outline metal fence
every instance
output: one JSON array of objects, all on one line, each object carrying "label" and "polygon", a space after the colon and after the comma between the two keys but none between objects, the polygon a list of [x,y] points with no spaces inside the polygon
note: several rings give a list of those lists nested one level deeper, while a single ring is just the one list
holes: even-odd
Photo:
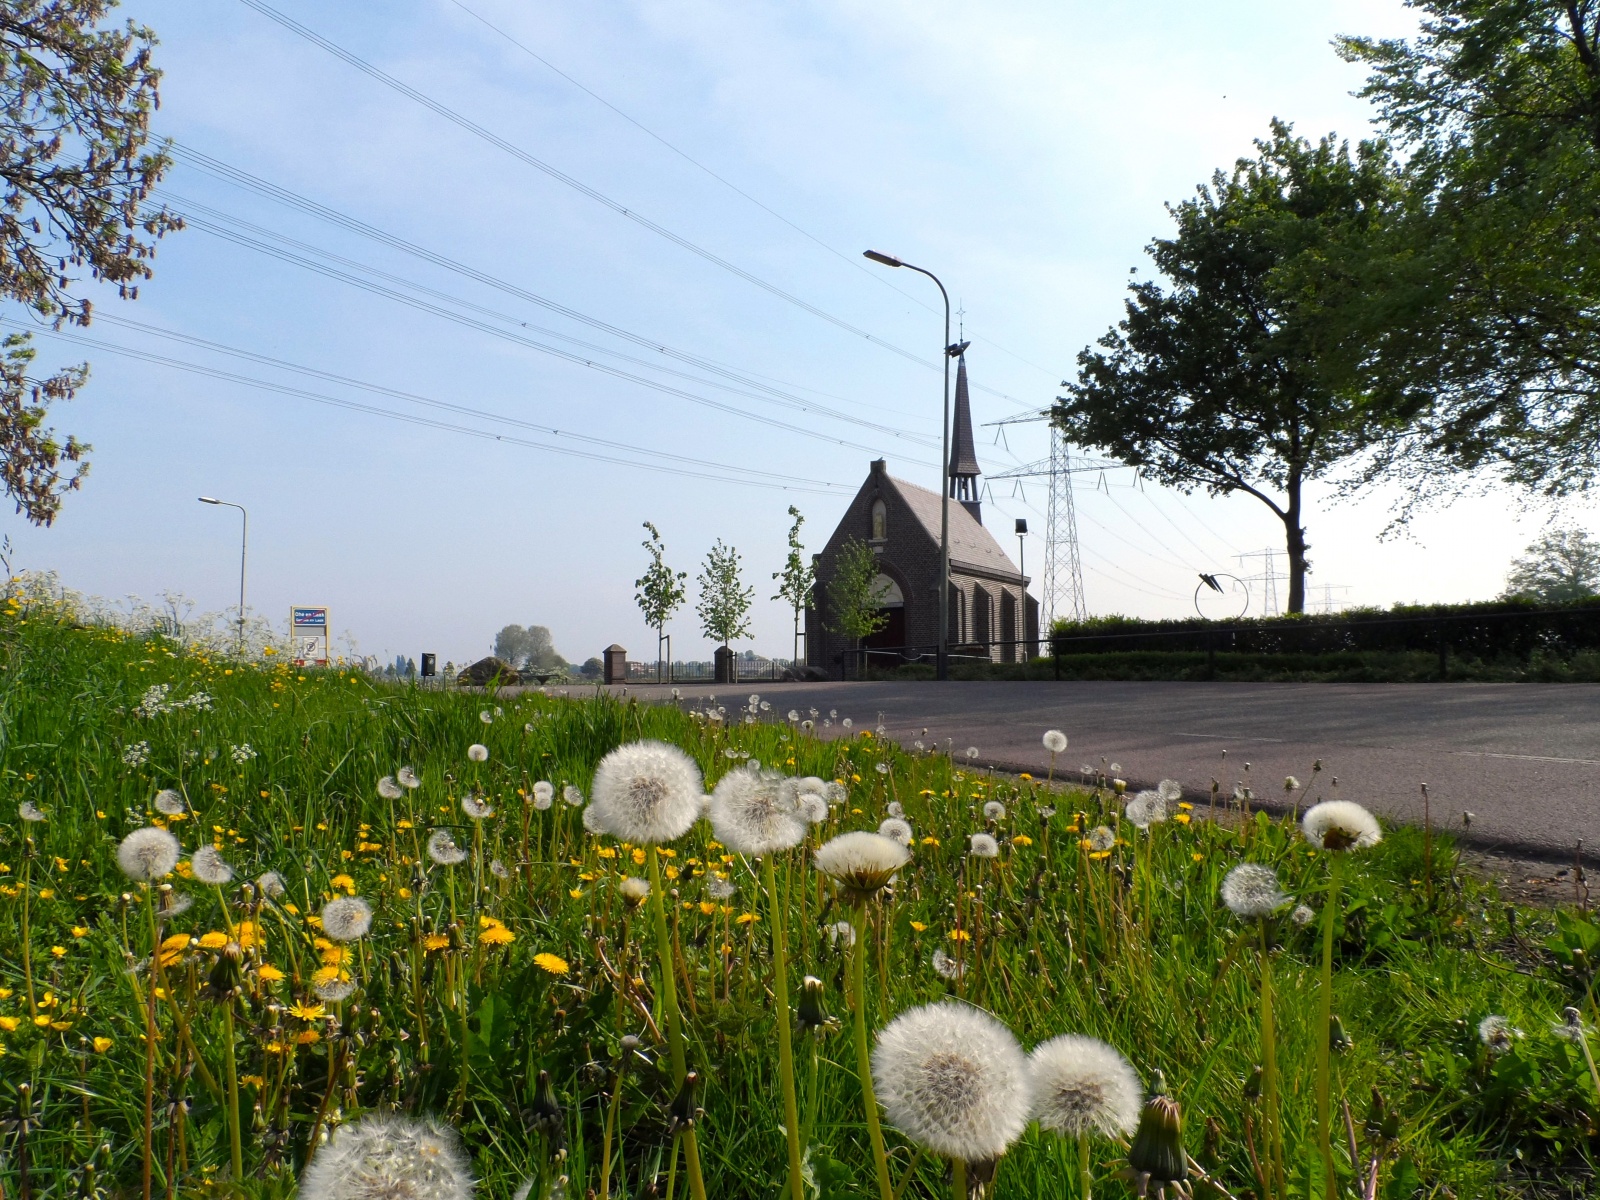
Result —
[{"label": "metal fence", "polygon": [[[708,683],[715,681],[715,667],[712,661],[638,662],[629,660],[626,664],[628,683]],[[734,660],[736,674],[735,683],[777,682],[784,679],[792,664],[789,660],[738,656]]]}]

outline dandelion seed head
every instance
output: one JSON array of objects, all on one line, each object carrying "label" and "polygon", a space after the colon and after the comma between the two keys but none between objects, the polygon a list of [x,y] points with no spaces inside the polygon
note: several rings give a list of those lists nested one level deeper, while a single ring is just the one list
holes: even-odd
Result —
[{"label": "dandelion seed head", "polygon": [[1301,789],[1301,784],[1297,777],[1290,775],[1285,777],[1284,788],[1286,792],[1293,792]]},{"label": "dandelion seed head", "polygon": [[869,898],[879,892],[910,859],[910,851],[906,846],[882,834],[863,831],[853,831],[838,835],[817,849],[813,856],[814,865],[822,872],[835,880],[852,900]]},{"label": "dandelion seed head", "polygon": [[486,761],[490,755],[488,749],[484,744],[474,743],[468,747],[467,755],[470,761],[481,763]]},{"label": "dandelion seed head", "polygon": [[830,806],[844,804],[848,799],[848,789],[838,781],[829,781],[826,786],[825,795]]},{"label": "dandelion seed head", "polygon": [[979,749],[975,746],[969,746],[964,753],[969,760],[975,760],[979,755]]},{"label": "dandelion seed head", "polygon": [[856,939],[856,933],[852,923],[844,920],[827,925],[826,929],[831,945],[848,949],[854,946]]},{"label": "dandelion seed head", "polygon": [[329,1003],[339,1003],[349,998],[356,990],[356,986],[352,980],[335,978],[327,980],[314,986],[314,990],[320,999]]},{"label": "dandelion seed head", "polygon": [[899,818],[905,818],[905,813],[903,807],[899,801],[891,801],[887,808],[887,812],[890,817]]},{"label": "dandelion seed head", "polygon": [[969,836],[969,850],[972,856],[978,858],[990,859],[997,858],[999,853],[999,845],[994,837],[986,833],[976,833]]},{"label": "dandelion seed head", "polygon": [[585,815],[586,828],[591,818],[598,829],[638,846],[674,841],[688,831],[700,814],[700,798],[704,793],[702,774],[692,758],[676,747],[657,741],[640,741],[618,747],[603,758],[596,769],[592,787],[593,799]]},{"label": "dandelion seed head", "polygon": [[1053,755],[1064,752],[1068,747],[1068,737],[1060,730],[1052,729],[1045,732],[1042,739],[1044,748]]},{"label": "dandelion seed head", "polygon": [[1102,825],[1092,830],[1088,837],[1091,850],[1095,852],[1109,852],[1115,844],[1115,834],[1109,827]]},{"label": "dandelion seed head", "polygon": [[42,822],[46,820],[46,814],[31,801],[24,801],[19,806],[19,816],[22,821],[30,823]]},{"label": "dandelion seed head", "polygon": [[562,794],[563,801],[571,807],[581,807],[584,803],[584,796],[582,791],[574,785],[568,784],[563,787]]},{"label": "dandelion seed head", "polygon": [[1137,1125],[1144,1098],[1139,1080],[1129,1062],[1114,1047],[1092,1037],[1069,1034],[1053,1038],[1036,1047],[1029,1059],[1035,1117],[1044,1128],[1070,1137],[1092,1132],[1108,1137],[1131,1134]]},{"label": "dandelion seed head", "polygon": [[1242,863],[1232,869],[1224,879],[1220,891],[1221,900],[1233,914],[1243,920],[1260,920],[1268,917],[1293,899],[1282,891],[1276,871],[1270,867],[1256,863]]},{"label": "dandelion seed head", "polygon": [[1004,820],[1007,814],[1006,806],[998,800],[990,800],[983,805],[983,815],[987,820],[996,821]]},{"label": "dandelion seed head", "polygon": [[276,900],[282,899],[287,892],[283,878],[279,872],[270,870],[261,874],[256,881],[256,885],[261,894],[271,899]]},{"label": "dandelion seed head", "polygon": [[931,959],[931,964],[935,972],[944,979],[952,981],[960,979],[965,974],[965,965],[962,961],[947,954],[942,947],[934,949]]},{"label": "dandelion seed head", "polygon": [[510,878],[510,872],[503,862],[497,858],[491,860],[489,867],[490,873],[499,879],[505,880]]},{"label": "dandelion seed head", "polygon": [[371,1114],[336,1130],[329,1141],[319,1150],[299,1181],[300,1200],[472,1200],[473,1182],[468,1158],[462,1153],[453,1130],[429,1120],[418,1120],[387,1114]]},{"label": "dandelion seed head", "polygon": [[821,794],[813,792],[801,793],[799,800],[800,810],[807,822],[814,825],[823,823],[829,818],[829,806]]},{"label": "dandelion seed head", "polygon": [[1171,805],[1177,804],[1182,798],[1183,790],[1179,781],[1172,779],[1162,779],[1155,790],[1158,795],[1166,804]]},{"label": "dandelion seed head", "polygon": [[791,849],[805,839],[807,819],[799,808],[797,791],[794,782],[775,772],[765,771],[733,770],[720,780],[711,795],[710,818],[716,838],[732,852],[755,856]]},{"label": "dandelion seed head", "polygon": [[453,866],[465,862],[468,857],[468,851],[457,845],[450,830],[442,828],[433,831],[427,842],[427,854],[434,863],[444,866]]},{"label": "dandelion seed head", "polygon": [[879,834],[908,847],[913,843],[913,829],[909,822],[900,817],[890,817],[881,823],[878,830]]},{"label": "dandelion seed head", "polygon": [[493,816],[495,810],[486,798],[478,797],[469,793],[463,796],[460,803],[463,811],[468,817],[477,820],[483,820]]},{"label": "dandelion seed head", "polygon": [[1302,819],[1302,830],[1308,842],[1320,849],[1332,851],[1343,851],[1368,848],[1382,840],[1382,832],[1377,819],[1366,809],[1353,801],[1331,800],[1322,802],[1307,810]]},{"label": "dandelion seed head", "polygon": [[638,877],[629,877],[624,879],[620,885],[620,891],[624,899],[631,905],[637,906],[641,904],[648,898],[650,891],[650,883],[645,879]]},{"label": "dandelion seed head", "polygon": [[1168,816],[1167,803],[1156,790],[1145,790],[1136,794],[1126,805],[1125,814],[1127,820],[1140,829],[1148,829],[1151,825],[1166,821]]},{"label": "dandelion seed head", "polygon": [[331,940],[339,942],[359,941],[370,929],[373,914],[370,905],[358,896],[337,897],[325,904],[321,916],[323,934]]},{"label": "dandelion seed head", "polygon": [[1478,1037],[1492,1055],[1504,1054],[1512,1048],[1515,1039],[1523,1037],[1523,1031],[1513,1026],[1506,1017],[1499,1015],[1488,1015],[1480,1022],[1477,1028]]},{"label": "dandelion seed head", "polygon": [[552,784],[547,781],[541,780],[535,783],[533,789],[533,805],[536,810],[543,811],[547,810],[552,806],[554,797],[554,789]]},{"label": "dandelion seed head", "polygon": [[1583,1020],[1579,1009],[1569,1006],[1563,1009],[1562,1020],[1551,1024],[1551,1032],[1556,1038],[1575,1044],[1580,1044],[1594,1033],[1593,1027]]},{"label": "dandelion seed head", "polygon": [[416,789],[422,785],[422,781],[410,766],[403,766],[396,772],[396,779],[405,789]]},{"label": "dandelion seed head", "polygon": [[135,881],[149,882],[162,878],[174,870],[181,854],[181,848],[177,838],[167,830],[154,827],[144,827],[130,832],[119,844],[117,855],[119,867],[128,878]]},{"label": "dandelion seed head", "polygon": [[155,794],[153,805],[160,813],[169,816],[174,816],[186,812],[186,804],[181,794],[172,789],[163,789]]},{"label": "dandelion seed head", "polygon": [[480,721],[485,724],[492,724],[495,718],[495,714],[487,710],[481,710],[479,716]]},{"label": "dandelion seed head", "polygon": [[381,777],[377,784],[377,790],[380,796],[387,800],[398,800],[404,792],[394,777],[390,776]]},{"label": "dandelion seed head", "polygon": [[890,769],[888,763],[879,761],[874,767],[875,771],[881,775],[887,775]]},{"label": "dandelion seed head", "polygon": [[1025,1128],[1031,1116],[1031,1086],[1028,1062],[1010,1031],[989,1014],[963,1004],[949,1001],[911,1009],[901,1014],[880,1032],[872,1056],[872,1073],[878,1097],[890,1122],[910,1139],[937,1154],[970,1163],[988,1162],[1000,1157]]},{"label": "dandelion seed head", "polygon": [[1297,926],[1306,926],[1314,920],[1316,914],[1308,905],[1300,904],[1295,907],[1291,914],[1291,920]]},{"label": "dandelion seed head", "polygon": [[707,894],[713,899],[719,901],[725,901],[731,898],[737,891],[737,887],[725,877],[714,875],[707,882]]},{"label": "dandelion seed head", "polygon": [[195,851],[191,858],[191,868],[194,878],[203,884],[219,886],[229,883],[234,876],[233,868],[224,860],[220,852],[211,846],[202,846]]}]

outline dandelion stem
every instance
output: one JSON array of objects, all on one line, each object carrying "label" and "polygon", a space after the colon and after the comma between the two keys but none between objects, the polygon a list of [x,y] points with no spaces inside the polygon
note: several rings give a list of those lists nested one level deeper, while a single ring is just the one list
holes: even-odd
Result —
[{"label": "dandelion stem", "polygon": [[1077,1137],[1078,1147],[1078,1168],[1081,1196],[1080,1200],[1091,1200],[1092,1184],[1092,1179],[1089,1136],[1087,1129],[1079,1132]]},{"label": "dandelion stem", "polygon": [[625,1072],[626,1057],[629,1052],[624,1048],[619,1059],[614,1080],[612,1097],[609,1104],[603,1135],[599,1190],[599,1200],[609,1200],[609,1193],[613,1137],[618,1115]]},{"label": "dandelion stem", "polygon": [[1261,1046],[1263,1069],[1263,1088],[1266,1113],[1267,1156],[1271,1164],[1274,1182],[1279,1197],[1287,1197],[1284,1169],[1284,1154],[1277,1083],[1276,1041],[1273,1000],[1273,970],[1270,955],[1270,943],[1266,920],[1258,921],[1261,941]]},{"label": "dandelion stem", "polygon": [[1324,1167],[1325,1187],[1324,1196],[1331,1198],[1335,1195],[1335,1170],[1331,1147],[1332,1131],[1330,1040],[1332,1013],[1332,953],[1342,860],[1342,854],[1334,852],[1328,855],[1330,860],[1327,897],[1324,905],[1320,1011],[1316,1032],[1316,1079],[1319,1153]]},{"label": "dandelion stem", "polygon": [[791,1033],[791,1020],[787,982],[787,958],[780,898],[777,887],[773,855],[769,853],[762,859],[764,880],[768,896],[772,927],[775,1010],[778,1028],[779,1060],[790,1176],[790,1191],[794,1200],[805,1200],[802,1174],[799,1119],[795,1088]]},{"label": "dandelion stem", "polygon": [[865,901],[856,903],[853,915],[856,934],[852,967],[852,985],[854,1004],[854,1022],[858,1075],[881,1200],[894,1200],[872,1077],[865,1009],[865,960],[867,951]]},{"label": "dandelion stem", "polygon": [[154,909],[155,891],[146,884],[146,903],[151,939],[152,982],[146,1000],[146,1045],[142,1175],[142,1200],[150,1200],[152,1192],[154,1097],[154,1080],[157,1036],[155,1014],[155,993],[154,976],[159,969],[160,949],[159,932]]},{"label": "dandelion stem", "polygon": [[30,898],[31,882],[31,864],[33,853],[33,839],[28,838],[23,860],[21,895],[21,934],[23,967],[31,1020],[38,1016],[31,962]]},{"label": "dandelion stem", "polygon": [[225,1056],[231,1162],[233,1179],[237,1185],[244,1181],[242,1154],[242,1134],[238,1087],[236,1056],[237,1039],[235,1029],[234,998],[230,995],[224,1002],[224,1013],[227,1051]]},{"label": "dandelion stem", "polygon": [[[656,846],[651,844],[648,854],[651,888],[649,899],[656,936],[661,977],[660,998],[666,1019],[669,1053],[675,1084],[681,1087],[687,1070],[682,1021],[677,1001],[671,936],[667,924],[662,893],[662,875]],[[692,1200],[705,1200],[706,1195],[702,1175],[695,1128],[691,1125],[682,1132],[682,1139]]]},{"label": "dandelion stem", "polygon": [[952,1160],[952,1200],[969,1200],[967,1180],[966,1164],[964,1160],[957,1158]]}]

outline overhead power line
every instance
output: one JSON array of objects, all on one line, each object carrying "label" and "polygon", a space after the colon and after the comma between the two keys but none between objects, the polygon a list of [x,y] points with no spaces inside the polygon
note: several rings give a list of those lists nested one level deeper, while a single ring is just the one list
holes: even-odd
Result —
[{"label": "overhead power line", "polygon": [[[188,146],[176,143],[171,148],[178,160],[211,176],[474,281],[640,347],[697,368],[795,402],[822,413],[861,423],[861,419],[792,395],[785,387],[825,395],[817,390],[730,367],[725,364],[672,347],[659,339],[639,334],[587,314],[513,283],[412,242]],[[164,186],[161,191],[181,203],[193,205]],[[847,402],[857,407],[883,408],[851,399]],[[906,416],[898,410],[882,409]]]},{"label": "overhead power line", "polygon": [[[930,313],[939,311],[931,303],[894,284],[885,273],[864,267],[858,255],[841,251],[796,223],[685,151],[538,53],[530,47],[459,0],[450,0],[454,5],[512,45],[686,162],[817,246],[879,284],[890,289]],[[973,338],[1042,373],[1054,378],[1059,372],[1045,368],[979,333],[973,333]]]},{"label": "overhead power line", "polygon": [[852,485],[807,479],[730,464],[722,464],[584,435],[402,391],[230,347],[188,335],[102,314],[100,319],[299,373],[394,397],[431,408],[458,413],[633,454],[650,456],[665,462],[640,461],[570,446],[559,446],[367,404],[109,342],[103,339],[40,328],[2,317],[0,323],[57,340],[182,371],[378,417],[552,453],[693,478],[788,491],[834,495]]},{"label": "overhead power line", "polygon": [[[943,371],[943,364],[925,358],[861,328],[801,298],[637,212],[539,158],[469,118],[384,71],[260,0],[239,1],[360,71],[515,158],[685,250],[788,303],[851,334],[934,371]],[[974,384],[976,388],[1018,405],[1021,401],[986,385]]]}]

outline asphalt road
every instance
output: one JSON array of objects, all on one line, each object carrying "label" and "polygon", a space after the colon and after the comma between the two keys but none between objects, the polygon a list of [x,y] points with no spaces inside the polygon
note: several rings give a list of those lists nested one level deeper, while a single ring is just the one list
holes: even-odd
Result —
[{"label": "asphalt road", "polygon": [[[1397,820],[1421,823],[1421,783],[1428,783],[1434,824],[1461,830],[1463,810],[1473,814],[1468,837],[1481,847],[1570,860],[1576,843],[1600,852],[1600,685],[1480,684],[1287,684],[1086,682],[867,682],[680,687],[686,702],[716,693],[730,712],[758,691],[779,712],[835,709],[858,729],[882,722],[889,735],[908,746],[915,739],[950,741],[959,757],[975,745],[980,763],[1042,775],[1050,764],[1040,738],[1049,727],[1064,730],[1071,742],[1056,768],[1072,777],[1082,764],[1121,763],[1123,777],[1136,786],[1176,777],[1197,802],[1208,795],[1213,777],[1228,791],[1247,775],[1257,797],[1278,799],[1287,774],[1311,784],[1315,759],[1324,766],[1308,798],[1326,797],[1336,777],[1338,794]],[[668,688],[629,687],[644,699],[667,699]]]}]

